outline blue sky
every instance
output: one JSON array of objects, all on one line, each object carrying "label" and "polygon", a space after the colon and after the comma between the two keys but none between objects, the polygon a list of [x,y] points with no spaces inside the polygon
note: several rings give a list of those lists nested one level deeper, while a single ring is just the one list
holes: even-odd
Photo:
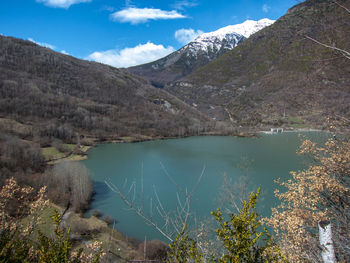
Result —
[{"label": "blue sky", "polygon": [[0,0],[0,34],[31,40],[56,51],[66,53],[79,58],[96,60],[119,67],[126,67],[132,65],[144,63],[162,57],[179,48],[202,32],[214,31],[224,26],[241,23],[248,19],[257,20],[264,18],[276,19],[285,14],[288,9],[299,2],[295,0],[173,0],[143,0],[139,1],[127,0]]}]

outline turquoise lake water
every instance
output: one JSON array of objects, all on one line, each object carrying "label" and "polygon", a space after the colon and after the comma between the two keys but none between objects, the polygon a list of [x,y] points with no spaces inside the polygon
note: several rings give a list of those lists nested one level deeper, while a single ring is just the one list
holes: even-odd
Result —
[{"label": "turquoise lake water", "polygon": [[[239,167],[243,160],[249,160],[248,178],[250,187],[248,190],[255,190],[260,186],[262,190],[262,197],[259,204],[259,210],[263,216],[268,216],[272,207],[278,204],[272,192],[279,186],[273,182],[279,178],[283,180],[289,179],[289,171],[301,169],[307,165],[301,157],[297,155],[296,151],[302,140],[300,134],[315,141],[324,141],[328,135],[320,132],[286,132],[279,134],[269,135],[263,134],[258,138],[244,138],[213,136],[195,137],[144,142],[138,143],[102,144],[90,150],[88,154],[89,159],[82,161],[91,172],[96,194],[90,209],[97,209],[117,220],[116,228],[127,236],[143,239],[146,235],[148,240],[156,238],[163,239],[161,235],[132,212],[128,210],[125,204],[118,195],[111,191],[105,183],[107,179],[126,193],[134,182],[137,188],[135,199],[139,201],[144,200],[146,213],[148,213],[151,198],[153,209],[156,205],[154,190],[155,188],[165,208],[170,212],[177,207],[177,188],[165,174],[164,168],[182,189],[191,190],[205,166],[204,174],[192,198],[192,211],[199,219],[211,216],[209,212],[215,210],[218,206],[217,198],[224,174],[233,181],[241,180],[244,173]],[[142,177],[143,181],[144,196],[141,195]],[[153,218],[157,221],[157,214],[155,210]]]}]

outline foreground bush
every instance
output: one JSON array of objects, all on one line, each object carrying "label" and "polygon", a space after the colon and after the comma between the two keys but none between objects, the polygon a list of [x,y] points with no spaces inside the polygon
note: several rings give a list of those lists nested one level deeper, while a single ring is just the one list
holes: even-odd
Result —
[{"label": "foreground bush", "polygon": [[333,234],[332,238],[334,243],[337,260],[341,262],[350,262],[350,160],[350,142],[347,140],[340,140],[335,138],[330,139],[323,145],[318,145],[308,140],[304,141],[300,149],[299,154],[308,155],[312,162],[307,169],[295,172],[291,172],[292,179],[286,182],[281,183],[287,190],[282,193],[276,191],[276,196],[282,200],[281,205],[273,210],[272,216],[269,220],[269,224],[275,229],[283,250],[292,262],[321,262],[321,248],[318,239],[318,223],[325,220],[331,222]]},{"label": "foreground bush", "polygon": [[40,222],[39,212],[48,204],[45,194],[46,189],[42,188],[37,194],[32,187],[20,187],[15,180],[12,178],[5,182],[5,186],[0,191],[0,262],[31,262],[54,263],[66,263],[70,262],[75,263],[92,262],[97,263],[102,255],[100,244],[95,243],[88,246],[91,251],[91,254],[85,254],[82,249],[78,251],[72,250],[72,243],[69,238],[70,229],[66,229],[60,225],[62,218],[56,210],[52,218],[55,227],[53,237],[49,237],[45,235],[37,229]]},{"label": "foreground bush", "polygon": [[188,233],[184,231],[178,235],[176,239],[170,246],[170,250],[168,256],[168,262],[197,262],[199,263],[208,261],[211,262],[232,262],[236,263],[245,262],[249,263],[268,262],[281,262],[285,261],[278,247],[274,245],[270,236],[267,230],[261,231],[262,221],[256,210],[257,199],[260,193],[260,189],[255,193],[251,193],[248,201],[242,201],[242,207],[237,214],[231,214],[228,221],[225,220],[223,215],[219,209],[215,212],[211,213],[215,218],[220,227],[216,231],[218,239],[222,242],[224,248],[221,258],[215,258],[209,255],[205,255],[200,252],[200,246],[192,239],[188,237]]}]

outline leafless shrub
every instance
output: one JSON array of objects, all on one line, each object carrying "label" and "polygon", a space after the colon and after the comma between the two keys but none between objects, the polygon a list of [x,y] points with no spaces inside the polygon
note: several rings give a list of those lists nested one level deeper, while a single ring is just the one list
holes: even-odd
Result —
[{"label": "leafless shrub", "polygon": [[108,224],[109,225],[111,225],[115,222],[115,218],[114,220],[111,216],[107,215],[104,215],[102,218],[102,220]]},{"label": "leafless shrub", "polygon": [[87,208],[90,199],[93,191],[92,184],[89,171],[82,163],[76,162],[62,162],[54,165],[53,169],[47,172],[45,177],[44,184],[48,186],[49,192],[49,198],[53,201],[65,206],[70,203],[75,210],[79,212]]},{"label": "leafless shrub", "polygon": [[[37,144],[27,143],[14,136],[0,136],[0,163],[1,171],[2,175],[17,174],[30,174],[36,172],[43,172],[46,166],[45,161],[40,148]],[[7,177],[2,177],[1,180],[5,179]]]},{"label": "leafless shrub", "polygon": [[84,235],[88,234],[89,230],[89,226],[87,222],[84,220],[75,220],[70,223],[70,227],[72,232],[77,234]]},{"label": "leafless shrub", "polygon": [[[191,211],[191,199],[204,174],[205,165],[196,183],[190,191],[186,188],[183,188],[175,182],[161,162],[161,165],[165,174],[168,178],[178,189],[178,193],[176,193],[177,201],[177,208],[173,211],[168,211],[160,199],[155,186],[153,187],[154,191],[154,199],[150,198],[150,205],[149,212],[145,211],[143,185],[143,173],[141,176],[141,200],[137,200],[136,193],[138,191],[137,186],[135,181],[129,186],[129,190],[125,193],[122,191],[110,181],[104,181],[113,192],[117,193],[131,211],[135,212],[140,217],[148,224],[154,228],[168,240],[168,241],[173,242],[178,234],[183,233],[192,218]],[[155,220],[156,217],[159,220]],[[158,222],[162,221],[162,223]]]},{"label": "leafless shrub", "polygon": [[99,218],[100,218],[102,214],[101,213],[99,210],[95,209],[94,208],[91,212],[91,215],[96,217]]},{"label": "leafless shrub", "polygon": [[145,241],[139,244],[137,251],[141,254],[144,254],[146,259],[153,260],[158,260],[163,262],[165,261],[167,257],[167,253],[169,249],[169,247],[163,242],[159,240],[152,240],[150,241]]}]

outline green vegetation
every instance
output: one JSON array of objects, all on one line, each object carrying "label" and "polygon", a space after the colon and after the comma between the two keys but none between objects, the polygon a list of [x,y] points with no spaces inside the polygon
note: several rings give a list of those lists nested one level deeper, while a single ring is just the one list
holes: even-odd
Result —
[{"label": "green vegetation", "polygon": [[288,126],[297,129],[301,129],[310,128],[310,125],[306,124],[304,120],[302,118],[298,117],[288,116],[287,118],[283,120],[284,122],[288,124]]},{"label": "green vegetation", "polygon": [[264,260],[264,252],[267,248],[266,244],[262,245],[258,245],[259,239],[260,241],[264,233],[257,230],[261,225],[256,209],[257,199],[261,189],[258,189],[257,193],[251,193],[248,201],[243,201],[243,207],[238,215],[231,214],[229,222],[224,220],[222,212],[219,210],[211,213],[219,224],[219,229],[216,230],[218,238],[223,242],[226,251],[222,257],[217,261],[222,262],[259,262]]},{"label": "green vegetation", "polygon": [[[54,231],[55,235],[55,238],[50,238],[45,235],[40,231],[38,233],[38,246],[40,262],[57,263],[67,263],[69,262],[76,263],[85,262],[82,257],[88,257],[83,254],[83,249],[79,249],[76,253],[73,253],[72,248],[72,243],[69,237],[70,233],[70,229],[66,229],[61,227],[60,225],[62,221],[62,216],[55,210],[54,214],[52,217],[55,227]],[[93,257],[88,262],[98,263],[100,257],[102,253],[101,248],[97,247],[97,251]],[[92,250],[96,249],[94,247]]]},{"label": "green vegetation", "polygon": [[68,151],[72,152],[76,147],[76,144],[63,144],[63,148],[64,147],[68,149]]},{"label": "green vegetation", "polygon": [[42,148],[42,153],[45,158],[45,160],[59,159],[65,157],[66,155],[66,154],[61,152],[54,147],[45,147],[47,148]]},{"label": "green vegetation", "polygon": [[[55,211],[59,213],[63,213],[63,209],[62,208],[58,206],[53,204],[50,204],[46,206],[39,209],[41,210],[35,212],[35,216],[36,218],[40,218],[40,222],[41,223],[36,226],[36,230],[38,230],[43,234],[47,236],[50,236],[54,231],[54,226],[53,222],[52,217],[55,213]],[[20,221],[22,225],[28,225],[30,224],[33,217],[32,215],[27,215],[29,216],[26,216]]]},{"label": "green vegetation", "polygon": [[42,153],[46,161],[50,164],[54,164],[63,161],[77,161],[85,159],[87,157],[83,154],[91,147],[89,146],[83,146],[78,150],[80,151],[76,151],[78,145],[74,144],[64,144],[64,143],[54,147],[46,147],[42,148]]},{"label": "green vegetation", "polygon": [[268,232],[265,228],[263,232],[259,231],[262,225],[262,221],[256,211],[257,199],[260,193],[260,189],[255,193],[251,193],[248,201],[242,201],[242,208],[239,213],[229,215],[229,221],[225,221],[223,214],[219,209],[215,212],[211,212],[220,227],[216,231],[217,237],[222,243],[224,249],[221,258],[216,258],[212,255],[205,255],[200,251],[199,247],[193,239],[189,238],[188,233],[185,229],[177,235],[176,239],[173,243],[169,245],[170,249],[168,256],[168,262],[174,262],[178,263],[187,262],[194,262],[198,263],[207,262],[219,262],[223,263],[228,262],[238,263],[243,262],[251,263],[264,262],[284,262],[285,259],[277,246],[273,242]]},{"label": "green vegetation", "polygon": [[301,117],[296,117],[288,116],[287,119],[288,122],[292,124],[302,124],[304,123],[303,119],[299,118]]},{"label": "green vegetation", "polygon": [[[102,256],[105,262],[115,261],[117,256],[119,262],[123,262],[127,259],[138,256],[136,249],[117,231],[108,227],[104,221],[93,216],[89,218],[83,218],[78,214],[71,211],[64,213],[62,208],[48,202],[45,196],[45,187],[37,191],[30,187],[20,187],[15,180],[12,178],[7,180],[5,186],[0,189],[0,262],[22,262],[46,262],[56,263],[67,262],[98,262]],[[116,251],[113,254],[105,255],[108,250]]]},{"label": "green vegetation", "polygon": [[294,123],[290,124],[290,127],[297,129],[303,129],[310,128],[310,126],[302,123]]},{"label": "green vegetation", "polygon": [[199,263],[203,263],[203,254],[199,252],[199,250],[196,243],[193,239],[189,238],[188,233],[187,234],[185,227],[182,232],[178,234],[175,240],[172,244],[169,245],[169,249],[170,249],[167,256],[167,262],[172,263],[172,262],[177,263],[185,263],[190,262]]}]

